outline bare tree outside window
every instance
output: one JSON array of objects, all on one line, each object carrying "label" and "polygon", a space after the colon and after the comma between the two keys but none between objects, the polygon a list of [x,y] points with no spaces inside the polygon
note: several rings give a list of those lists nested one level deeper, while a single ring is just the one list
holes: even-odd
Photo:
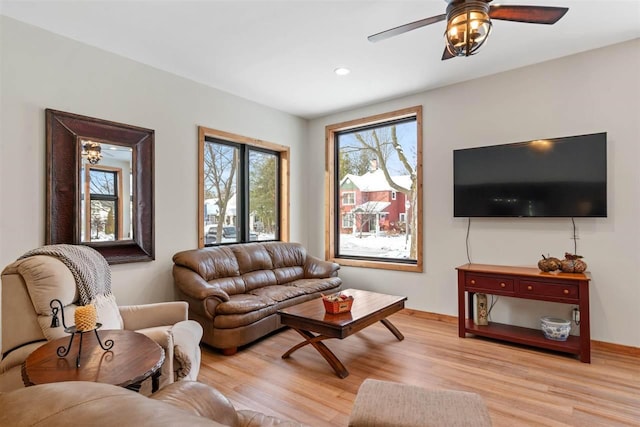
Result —
[{"label": "bare tree outside window", "polygon": [[225,232],[224,225],[236,227],[236,206],[230,206],[230,202],[236,194],[237,190],[238,148],[231,145],[207,141],[205,144],[204,167],[205,199],[212,200],[210,211],[206,213],[209,221],[215,230],[215,241],[218,243],[222,242],[225,235],[229,236],[229,232]]}]

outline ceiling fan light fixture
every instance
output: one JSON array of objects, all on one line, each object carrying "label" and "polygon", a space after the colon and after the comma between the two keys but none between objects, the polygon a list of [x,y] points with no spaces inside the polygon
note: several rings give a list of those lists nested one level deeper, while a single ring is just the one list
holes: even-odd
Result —
[{"label": "ceiling fan light fixture", "polygon": [[489,14],[489,4],[483,1],[468,1],[460,3],[454,2],[447,7],[447,27],[445,32],[445,36],[447,49],[452,56],[469,56],[474,54],[485,42],[491,30],[492,26]]},{"label": "ceiling fan light fixture", "polygon": [[86,158],[89,163],[93,165],[97,164],[102,158],[101,147],[100,143],[94,141],[88,140],[82,140],[82,151],[81,155]]}]

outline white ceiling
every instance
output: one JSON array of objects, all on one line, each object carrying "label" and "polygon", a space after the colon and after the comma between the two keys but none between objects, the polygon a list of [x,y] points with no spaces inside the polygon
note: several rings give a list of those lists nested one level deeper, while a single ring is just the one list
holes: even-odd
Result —
[{"label": "white ceiling", "polygon": [[[640,0],[530,0],[502,1],[501,4],[559,6],[569,7],[569,12],[553,26],[496,21],[489,39],[475,56],[442,61],[444,21],[376,43],[369,43],[367,36],[400,25],[445,12],[447,3],[443,0],[401,1],[326,0],[188,1],[116,1],[0,0],[0,13],[13,18],[286,112],[306,118],[312,118],[370,103],[430,89],[640,37]],[[348,76],[340,77],[332,72],[339,65],[353,70]]]}]

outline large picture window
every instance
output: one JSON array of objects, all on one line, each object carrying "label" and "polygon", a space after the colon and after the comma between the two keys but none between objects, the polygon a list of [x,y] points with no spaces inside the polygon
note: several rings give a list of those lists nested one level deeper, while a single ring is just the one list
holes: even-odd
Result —
[{"label": "large picture window", "polygon": [[422,141],[421,106],[328,126],[327,133],[327,196],[326,226],[329,231],[326,244],[327,257],[343,265],[412,271],[422,271]]},{"label": "large picture window", "polygon": [[289,152],[287,147],[211,129],[199,127],[200,146],[199,155],[200,159],[199,210],[199,233],[200,247],[215,245],[256,241],[288,240],[288,181],[287,176]]}]

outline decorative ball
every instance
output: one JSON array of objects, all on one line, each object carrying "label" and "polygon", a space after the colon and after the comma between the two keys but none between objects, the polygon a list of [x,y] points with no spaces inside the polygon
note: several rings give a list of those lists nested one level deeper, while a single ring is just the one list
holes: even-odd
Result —
[{"label": "decorative ball", "polygon": [[582,256],[568,253],[565,253],[565,259],[561,263],[561,271],[568,273],[581,273],[585,271],[588,265],[582,260]]},{"label": "decorative ball", "polygon": [[538,267],[541,271],[546,272],[554,271],[560,269],[561,265],[561,261],[555,257],[551,257],[542,255],[543,258],[538,262]]},{"label": "decorative ball", "polygon": [[81,331],[87,331],[95,329],[96,325],[97,317],[95,306],[91,304],[77,307],[74,314],[76,330]]}]

